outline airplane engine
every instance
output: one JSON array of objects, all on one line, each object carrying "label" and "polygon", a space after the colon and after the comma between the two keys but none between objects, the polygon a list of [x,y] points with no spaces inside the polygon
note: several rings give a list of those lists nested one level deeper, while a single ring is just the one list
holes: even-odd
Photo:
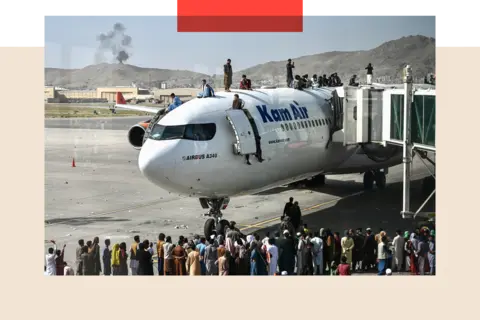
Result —
[{"label": "airplane engine", "polygon": [[143,144],[144,140],[144,136],[150,122],[150,120],[142,122],[141,122],[135,125],[130,128],[127,135],[128,137],[129,142],[135,149],[140,150]]}]

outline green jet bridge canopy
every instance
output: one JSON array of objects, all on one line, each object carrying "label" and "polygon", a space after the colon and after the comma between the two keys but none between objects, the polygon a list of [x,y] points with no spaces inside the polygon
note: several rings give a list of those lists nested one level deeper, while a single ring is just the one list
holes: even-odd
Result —
[{"label": "green jet bridge canopy", "polygon": [[[372,86],[364,87],[344,87],[344,115],[343,124],[345,145],[373,142],[385,144],[386,142],[399,145],[403,144],[404,108],[404,89]],[[419,85],[414,85],[413,100],[411,111],[411,140],[416,149],[435,152],[436,102],[435,87],[426,88]]]}]

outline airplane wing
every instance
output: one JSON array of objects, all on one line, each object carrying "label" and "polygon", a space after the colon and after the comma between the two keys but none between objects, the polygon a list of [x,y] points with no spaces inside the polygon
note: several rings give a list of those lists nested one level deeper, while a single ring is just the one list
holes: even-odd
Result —
[{"label": "airplane wing", "polygon": [[154,107],[131,105],[126,104],[126,102],[121,92],[117,92],[116,100],[116,104],[114,105],[114,109],[118,108],[123,109],[130,110],[139,111],[156,114],[157,113],[161,110],[166,108],[164,107],[158,108]]},{"label": "airplane wing", "polygon": [[166,108],[163,108],[165,107],[160,108],[144,106],[133,105],[121,104],[115,104],[114,106],[115,110],[117,108],[129,110],[139,111],[151,113],[155,114],[159,111]]}]

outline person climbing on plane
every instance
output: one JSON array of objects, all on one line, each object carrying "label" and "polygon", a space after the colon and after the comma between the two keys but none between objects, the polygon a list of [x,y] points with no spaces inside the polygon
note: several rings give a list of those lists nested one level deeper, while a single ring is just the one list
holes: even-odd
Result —
[{"label": "person climbing on plane", "polygon": [[239,96],[238,94],[234,94],[234,97],[232,105],[232,109],[242,109],[243,107],[243,100],[239,98]]},{"label": "person climbing on plane", "polygon": [[247,77],[244,73],[242,76],[242,79],[240,83],[240,89],[245,90],[252,90],[251,85],[251,80],[247,78]]},{"label": "person climbing on plane", "polygon": [[166,111],[167,113],[170,112],[181,105],[182,103],[182,101],[173,93],[171,93],[170,97],[172,98],[172,102],[169,106]]}]

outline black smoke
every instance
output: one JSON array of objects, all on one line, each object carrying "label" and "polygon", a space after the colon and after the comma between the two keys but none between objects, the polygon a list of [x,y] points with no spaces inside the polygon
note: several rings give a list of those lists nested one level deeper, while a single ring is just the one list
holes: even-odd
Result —
[{"label": "black smoke", "polygon": [[102,33],[96,37],[99,42],[99,47],[97,53],[97,61],[106,52],[110,52],[119,63],[123,63],[129,59],[130,55],[129,51],[131,48],[132,38],[128,35],[124,33],[126,29],[123,24],[119,23],[115,23],[112,30],[107,33]]}]

